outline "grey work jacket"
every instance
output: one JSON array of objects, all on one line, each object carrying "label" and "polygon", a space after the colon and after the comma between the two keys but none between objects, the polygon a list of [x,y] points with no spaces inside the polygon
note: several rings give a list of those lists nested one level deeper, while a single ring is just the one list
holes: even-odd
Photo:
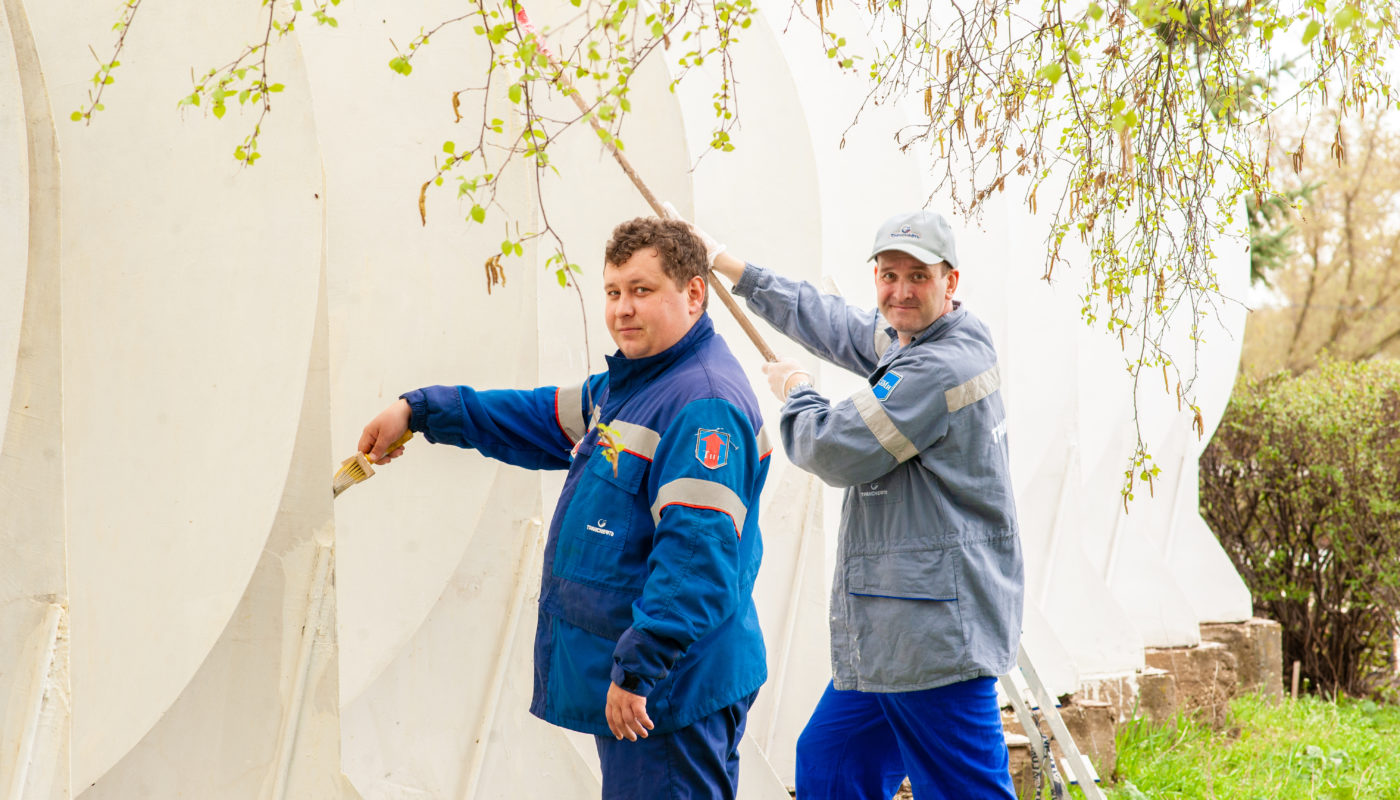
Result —
[{"label": "grey work jacket", "polygon": [[881,692],[915,691],[1008,672],[1015,661],[1021,631],[1024,585],[1022,556],[1008,461],[1005,417],[996,355],[987,326],[959,305],[902,347],[876,311],[857,309],[808,285],[749,264],[735,289],[750,308],[819,357],[869,378],[871,386],[834,403],[810,387],[794,390],[782,409],[781,437],[790,461],[834,486],[846,488],[830,613],[833,680],[836,689]]}]

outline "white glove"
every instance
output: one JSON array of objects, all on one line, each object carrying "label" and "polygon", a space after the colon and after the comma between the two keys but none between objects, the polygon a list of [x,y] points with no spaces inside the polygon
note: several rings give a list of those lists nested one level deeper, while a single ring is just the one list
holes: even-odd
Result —
[{"label": "white glove", "polygon": [[702,241],[706,251],[707,263],[713,268],[716,257],[727,250],[726,246],[716,240],[693,223],[683,219],[669,201],[664,201],[662,205],[669,219],[684,221],[695,235]]},{"label": "white glove", "polygon": [[771,390],[780,402],[785,402],[790,391],[797,385],[804,383],[808,385],[812,385],[812,377],[800,363],[791,359],[781,359],[774,362],[764,362],[762,370],[767,378]]}]

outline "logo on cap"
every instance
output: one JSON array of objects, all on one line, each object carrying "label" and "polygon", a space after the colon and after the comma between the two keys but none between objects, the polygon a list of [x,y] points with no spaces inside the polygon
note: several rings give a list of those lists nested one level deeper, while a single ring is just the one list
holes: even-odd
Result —
[{"label": "logo on cap", "polygon": [[892,232],[890,235],[891,238],[906,238],[921,239],[920,235],[912,230],[912,226],[905,224],[896,232]]}]

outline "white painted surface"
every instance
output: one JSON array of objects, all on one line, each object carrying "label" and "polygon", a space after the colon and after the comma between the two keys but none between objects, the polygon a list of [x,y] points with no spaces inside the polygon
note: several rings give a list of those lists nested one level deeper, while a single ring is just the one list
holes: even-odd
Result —
[{"label": "white painted surface", "polygon": [[0,186],[5,188],[0,194],[0,442],[3,442],[15,376],[20,336],[28,261],[29,199],[29,166],[23,97],[13,40],[4,6],[0,3]]}]

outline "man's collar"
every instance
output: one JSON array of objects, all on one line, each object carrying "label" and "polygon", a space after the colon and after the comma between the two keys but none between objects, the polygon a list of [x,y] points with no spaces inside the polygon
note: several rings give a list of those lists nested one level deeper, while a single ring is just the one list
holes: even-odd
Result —
[{"label": "man's collar", "polygon": [[[914,346],[941,334],[954,324],[964,315],[961,301],[953,300],[953,309],[940,316],[926,328],[918,332],[911,337],[908,347]],[[886,332],[895,342],[899,343],[898,332],[892,327],[887,327]]]},{"label": "man's collar", "polygon": [[608,366],[610,394],[615,399],[621,394],[627,394],[663,372],[686,355],[696,345],[714,335],[713,323],[707,312],[702,312],[685,335],[676,343],[660,353],[634,359],[623,356],[620,350],[605,358]]}]

